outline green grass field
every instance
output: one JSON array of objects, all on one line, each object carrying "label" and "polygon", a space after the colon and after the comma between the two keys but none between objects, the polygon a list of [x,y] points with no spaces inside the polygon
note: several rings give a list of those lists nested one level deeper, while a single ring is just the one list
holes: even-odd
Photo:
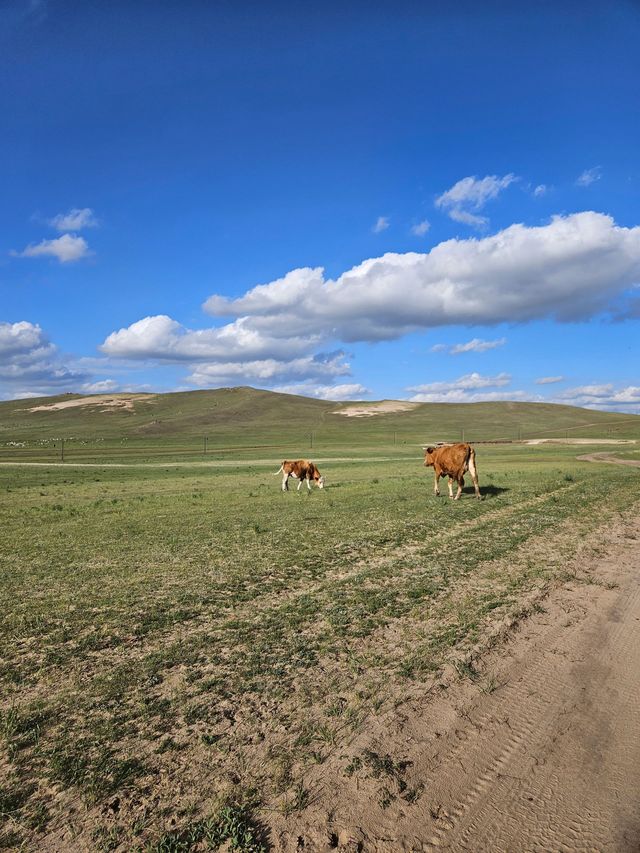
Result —
[{"label": "green grass field", "polygon": [[261,832],[273,810],[301,816],[309,800],[304,774],[310,766],[349,752],[349,743],[376,714],[433,681],[448,663],[469,674],[469,651],[485,643],[497,621],[519,616],[548,585],[565,579],[569,559],[588,541],[591,532],[640,502],[638,470],[575,461],[590,447],[489,445],[476,448],[483,501],[474,500],[468,487],[460,503],[432,496],[433,474],[422,467],[420,447],[375,443],[369,423],[362,442],[346,455],[346,441],[325,447],[317,458],[328,482],[324,491],[282,493],[276,471],[285,453],[267,454],[256,449],[178,466],[179,452],[164,464],[19,466],[0,464],[0,501],[2,505],[0,671],[0,847],[28,849],[72,849],[167,851],[215,848],[226,843],[239,850],[264,850]]}]

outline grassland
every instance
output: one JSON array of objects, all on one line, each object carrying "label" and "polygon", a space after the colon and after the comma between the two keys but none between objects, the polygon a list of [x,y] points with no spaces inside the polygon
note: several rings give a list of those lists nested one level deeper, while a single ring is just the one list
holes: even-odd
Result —
[{"label": "grassland", "polygon": [[291,454],[339,456],[405,454],[410,457],[420,445],[441,440],[511,440],[548,437],[640,439],[640,420],[639,416],[593,411],[567,406],[525,403],[416,404],[410,410],[369,417],[349,417],[355,406],[243,388],[161,395],[136,395],[133,405],[117,405],[128,398],[113,396],[110,406],[103,396],[83,397],[76,395],[0,403],[0,460],[101,462],[184,461],[275,458]]},{"label": "grassland", "polygon": [[[422,468],[419,447],[375,441],[375,426],[367,422],[350,457],[338,441],[319,448],[328,485],[324,491],[281,493],[274,473],[282,456],[258,450],[255,431],[246,429],[248,450],[178,465],[180,453],[163,464],[0,466],[0,497],[3,525],[0,555],[2,626],[0,630],[0,845],[7,849],[180,851],[230,844],[238,850],[267,850],[270,813],[302,815],[311,795],[304,782],[309,767],[344,754],[345,775],[374,754],[354,755],[350,745],[376,715],[431,684],[450,665],[468,674],[474,650],[486,643],[497,623],[519,616],[549,585],[565,578],[567,562],[597,528],[640,502],[637,470],[575,462],[575,447],[492,445],[477,448],[483,501],[472,500],[468,491],[459,503],[432,497],[432,476]],[[418,789],[405,793],[408,809],[421,796]]]}]

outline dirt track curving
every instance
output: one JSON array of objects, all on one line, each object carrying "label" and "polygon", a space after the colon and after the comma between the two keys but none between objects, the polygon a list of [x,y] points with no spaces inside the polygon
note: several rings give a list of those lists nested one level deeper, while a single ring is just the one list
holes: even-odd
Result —
[{"label": "dirt track curving", "polygon": [[381,802],[385,776],[364,774],[359,779],[344,773],[346,759],[309,776],[312,803],[299,818],[271,821],[274,848],[283,851],[433,851],[442,850],[478,853],[519,853],[523,851],[606,851],[626,853],[640,852],[640,517],[637,513],[603,531],[590,555],[582,555],[574,580],[557,587],[505,642],[484,656],[475,680],[452,680],[433,695],[415,698],[370,727],[368,749],[403,765],[403,786],[419,795],[409,802],[397,786],[398,775],[386,778],[392,796]]},{"label": "dirt track curving", "polygon": [[601,452],[597,453],[587,454],[577,457],[578,461],[586,461],[600,463],[604,463],[624,465],[634,467],[640,467],[640,460],[633,460],[621,458],[606,452]]}]

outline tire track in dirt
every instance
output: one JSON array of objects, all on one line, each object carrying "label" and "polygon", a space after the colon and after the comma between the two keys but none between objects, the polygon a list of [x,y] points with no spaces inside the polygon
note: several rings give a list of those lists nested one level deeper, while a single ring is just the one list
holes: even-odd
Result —
[{"label": "tire track in dirt", "polygon": [[424,785],[423,795],[411,806],[400,798],[381,808],[375,781],[365,777],[356,786],[337,764],[307,778],[317,800],[291,827],[274,820],[277,851],[297,850],[292,839],[303,838],[305,851],[327,851],[337,847],[326,839],[346,839],[337,849],[381,853],[440,850],[503,853],[526,851],[611,851],[629,853],[640,851],[640,596],[640,515],[609,525],[600,537],[601,553],[583,552],[572,565],[595,580],[595,585],[575,580],[551,592],[543,610],[526,619],[507,641],[484,656],[477,682],[461,681],[410,702],[385,717],[372,721],[367,739],[352,745],[357,750],[365,747],[412,763],[405,780],[409,786]]},{"label": "tire track in dirt", "polygon": [[[463,751],[466,773],[457,770],[448,781],[451,820],[438,822],[437,830],[422,849],[477,850],[573,850],[636,850],[632,843],[640,843],[638,803],[620,804],[620,795],[627,787],[640,792],[640,705],[640,680],[638,667],[625,674],[629,661],[640,661],[640,587],[620,599],[593,625],[587,622],[566,640],[555,631],[547,639],[547,648],[533,666],[527,667],[518,685],[506,687],[489,709],[472,720],[481,732],[488,731],[472,748]],[[490,724],[496,709],[509,708],[502,727]],[[552,670],[549,659],[552,654],[560,662]],[[611,619],[620,619],[612,631]],[[626,834],[633,826],[634,839]]]},{"label": "tire track in dirt", "polygon": [[576,457],[578,461],[585,461],[599,463],[618,464],[633,467],[640,467],[640,460],[634,460],[617,457],[610,453],[604,452],[598,452],[600,453],[587,454]]}]

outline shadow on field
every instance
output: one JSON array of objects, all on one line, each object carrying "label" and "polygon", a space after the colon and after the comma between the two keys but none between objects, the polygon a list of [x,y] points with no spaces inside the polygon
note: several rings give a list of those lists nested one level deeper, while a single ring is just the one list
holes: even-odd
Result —
[{"label": "shadow on field", "polygon": [[[480,491],[483,498],[491,498],[496,497],[511,490],[507,488],[490,485],[480,486]],[[463,494],[469,494],[473,495],[474,491],[473,487],[465,487],[463,490]]]}]

